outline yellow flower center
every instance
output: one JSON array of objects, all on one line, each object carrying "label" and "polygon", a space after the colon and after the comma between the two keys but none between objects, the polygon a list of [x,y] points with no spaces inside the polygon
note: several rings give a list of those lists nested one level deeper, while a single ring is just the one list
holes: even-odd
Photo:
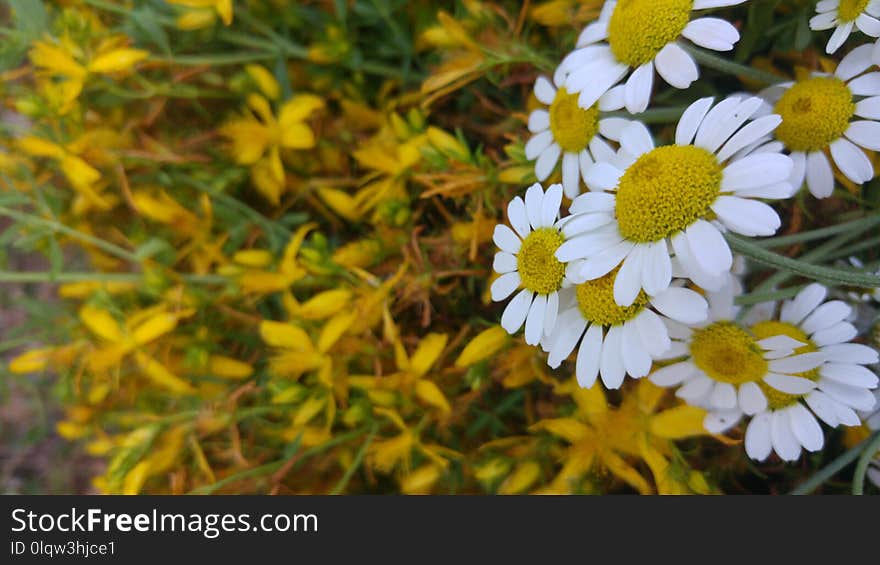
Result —
[{"label": "yellow flower center", "polygon": [[551,228],[541,228],[531,232],[524,240],[517,255],[517,266],[523,287],[538,294],[549,294],[556,291],[561,287],[565,271],[564,265],[555,257],[555,253],[564,240],[563,236],[556,230]]},{"label": "yellow flower center", "polygon": [[632,67],[638,67],[652,60],[662,48],[679,37],[689,21],[694,0],[619,0],[610,19],[608,33],[608,40],[612,51],[617,60]]},{"label": "yellow flower center", "polygon": [[565,152],[572,153],[578,153],[584,149],[597,133],[599,128],[599,112],[597,104],[585,110],[578,105],[578,94],[568,94],[565,88],[559,88],[549,109],[550,119],[550,128],[554,139]]},{"label": "yellow flower center", "polygon": [[[750,330],[759,340],[778,335],[785,335],[806,344],[794,350],[796,355],[819,350],[802,329],[790,323],[770,320],[755,324]],[[779,391],[763,382],[757,383],[767,397],[769,409],[779,410],[799,401],[805,395],[792,395]],[[796,375],[815,381],[819,379],[819,368]]]},{"label": "yellow flower center", "polygon": [[612,326],[621,324],[633,318],[641,312],[648,303],[649,299],[645,292],[641,291],[631,306],[621,307],[615,302],[613,294],[614,283],[619,267],[604,276],[578,285],[576,289],[576,295],[579,308],[584,318],[590,322],[604,326]]},{"label": "yellow flower center", "polygon": [[776,136],[790,149],[796,151],[818,151],[824,149],[832,142],[840,138],[847,129],[855,110],[855,105],[852,99],[852,92],[844,82],[834,77],[814,77],[795,84],[785,92],[775,106],[774,111],[782,117],[782,122],[776,130]]},{"label": "yellow flower center", "polygon": [[738,385],[748,382],[759,381],[767,374],[768,364],[763,357],[762,350],[753,337],[743,329],[731,322],[723,321],[714,323],[707,327],[694,332],[690,346],[693,363],[709,377],[717,381]]},{"label": "yellow flower center", "polygon": [[838,20],[845,23],[854,21],[863,13],[869,2],[869,0],[841,0],[838,9]]},{"label": "yellow flower center", "polygon": [[722,170],[713,154],[696,146],[672,146],[658,147],[643,155],[626,170],[619,183],[616,199],[616,212],[620,233],[628,240],[642,243],[659,241],[684,229],[698,219],[710,213],[709,207],[719,194],[721,186]]}]

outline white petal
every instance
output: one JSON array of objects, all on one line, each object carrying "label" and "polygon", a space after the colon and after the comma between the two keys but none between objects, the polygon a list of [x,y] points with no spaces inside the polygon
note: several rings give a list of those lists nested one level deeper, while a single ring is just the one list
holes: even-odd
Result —
[{"label": "white petal", "polygon": [[598,212],[612,212],[615,207],[615,198],[613,194],[597,192],[591,192],[579,195],[572,203],[569,209],[569,214],[574,214]]},{"label": "white petal", "polygon": [[558,161],[561,154],[561,148],[558,144],[554,142],[539,155],[535,165],[535,170],[536,178],[540,181],[546,180],[553,171]]},{"label": "white petal", "polygon": [[656,55],[655,62],[658,73],[664,80],[672,86],[681,89],[686,89],[698,78],[699,72],[696,64],[690,55],[674,42],[668,44]]},{"label": "white petal", "polygon": [[549,129],[532,136],[526,144],[524,149],[526,158],[531,161],[537,159],[540,154],[549,147],[554,142],[553,133]]},{"label": "white petal", "polygon": [[622,241],[622,237],[616,229],[616,227],[612,224],[577,236],[567,240],[561,244],[555,253],[556,258],[562,262],[567,262],[594,256]]},{"label": "white petal", "polygon": [[849,88],[855,96],[875,96],[880,95],[880,72],[873,72],[862,75],[848,83]]},{"label": "white petal", "polygon": [[795,461],[800,455],[801,447],[794,435],[786,412],[784,411],[773,411],[770,417],[770,434],[773,447],[779,457],[785,461]]},{"label": "white petal", "polygon": [[709,401],[714,409],[731,409],[737,407],[737,392],[733,385],[728,383],[717,383],[709,397]]},{"label": "white petal", "polygon": [[550,124],[549,119],[549,112],[539,108],[531,113],[528,120],[528,128],[531,133],[539,133],[548,130]]},{"label": "white petal", "polygon": [[771,114],[757,119],[743,127],[729,139],[717,154],[717,158],[719,162],[724,162],[740,150],[762,138],[776,129],[781,122],[781,116],[775,114]]},{"label": "white petal", "polygon": [[616,187],[623,172],[612,165],[604,162],[597,162],[582,172],[585,182],[589,189],[595,191],[610,190]]},{"label": "white petal", "polygon": [[842,321],[850,315],[852,308],[847,304],[839,300],[832,300],[821,305],[817,308],[800,324],[802,329],[809,335],[821,330],[826,329]]},{"label": "white petal", "polygon": [[808,379],[800,377],[788,375],[784,375],[773,373],[769,373],[764,377],[764,381],[775,389],[787,394],[798,395],[805,394],[813,390],[816,386],[814,382]]},{"label": "white petal", "polygon": [[577,47],[582,47],[606,39],[608,34],[608,21],[597,21],[586,26],[579,36],[576,43]]},{"label": "white petal", "polygon": [[846,342],[854,338],[858,333],[856,329],[852,324],[845,322],[841,322],[830,327],[819,331],[812,335],[811,338],[815,345],[820,347],[828,345]]},{"label": "white petal", "polygon": [[826,363],[820,369],[820,374],[824,377],[846,385],[871,389],[878,387],[878,379],[877,375],[867,368],[859,365],[844,363]]},{"label": "white petal", "polygon": [[729,51],[733,49],[733,45],[739,40],[739,33],[736,28],[725,20],[718,18],[705,17],[696,19],[689,22],[683,30],[682,35],[698,45],[716,51]]},{"label": "white petal", "polygon": [[866,411],[871,410],[875,404],[875,397],[869,390],[862,388],[845,385],[835,381],[824,378],[820,378],[818,382],[818,388],[835,400],[845,405],[853,408],[857,410]]},{"label": "white petal", "polygon": [[642,122],[636,121],[632,121],[621,133],[620,141],[621,147],[634,156],[638,156],[648,152],[655,148],[650,132]]},{"label": "white petal", "polygon": [[543,334],[544,320],[546,309],[547,297],[544,295],[536,295],[533,301],[526,320],[525,331],[525,340],[528,345],[537,345],[540,341]]},{"label": "white petal", "polygon": [[754,460],[763,461],[769,456],[772,450],[772,444],[770,434],[770,413],[766,413],[757,414],[750,422],[746,430],[745,439],[745,446],[748,456]]},{"label": "white petal", "polygon": [[733,95],[722,100],[710,110],[702,121],[694,139],[694,144],[700,147],[707,148],[709,140],[714,137],[720,125],[725,121],[733,114],[742,101],[742,97],[737,95]]},{"label": "white petal", "polygon": [[799,442],[807,451],[814,452],[820,450],[825,442],[821,428],[813,415],[805,408],[799,402],[789,407],[786,411],[789,418],[792,431],[794,435]]},{"label": "white petal", "polygon": [[551,338],[551,345],[548,360],[548,365],[552,368],[558,368],[562,361],[566,359],[571,353],[582,335],[586,326],[586,322],[577,308],[571,308],[560,314],[557,320],[556,327]]},{"label": "white petal", "polygon": [[650,61],[640,66],[634,71],[625,84],[625,105],[628,111],[633,114],[641,113],[647,108],[652,91],[653,86],[654,66]]},{"label": "white petal", "polygon": [[716,227],[704,220],[698,220],[686,228],[687,240],[694,257],[701,267],[711,275],[716,275],[729,271],[732,265],[732,254],[727,243]]},{"label": "white petal", "polygon": [[562,184],[552,184],[547,190],[543,198],[541,214],[541,221],[542,227],[549,227],[554,224],[559,213],[563,194]]},{"label": "white petal", "polygon": [[534,86],[534,92],[537,99],[545,105],[550,105],[554,101],[556,94],[556,89],[547,77],[539,75]]},{"label": "white petal", "polygon": [[861,147],[875,151],[880,150],[880,123],[874,121],[864,120],[860,120],[851,123],[845,134],[846,137]]},{"label": "white petal", "polygon": [[833,193],[834,183],[833,172],[830,163],[824,153],[817,151],[808,154],[806,160],[806,180],[809,191],[817,198],[827,198]]},{"label": "white petal", "polygon": [[851,51],[841,60],[836,69],[834,75],[845,82],[856,76],[861,74],[867,70],[872,66],[871,55],[873,48],[872,44],[866,44],[856,48]]},{"label": "white petal", "polygon": [[544,191],[539,183],[535,183],[527,189],[525,197],[526,214],[532,227],[536,229],[542,227],[541,217],[543,205]]},{"label": "white petal", "polygon": [[671,242],[675,251],[675,259],[673,271],[675,271],[675,265],[678,264],[683,272],[684,276],[691,278],[697,285],[704,289],[712,291],[717,291],[724,283],[724,277],[716,275],[711,275],[704,270],[697,261],[693,254],[688,243],[685,232],[680,232],[671,238]]},{"label": "white petal", "polygon": [[521,283],[519,272],[513,272],[509,272],[502,275],[494,281],[490,288],[493,301],[500,301],[505,299],[513,293],[518,288]]},{"label": "white petal", "polygon": [[861,117],[877,120],[880,119],[880,96],[873,96],[875,97],[866,98],[856,103],[855,114]]},{"label": "white petal", "polygon": [[612,140],[619,141],[623,131],[633,122],[625,118],[610,117],[599,120],[599,133],[605,137]]},{"label": "white petal", "polygon": [[756,343],[764,350],[771,350],[788,349],[792,350],[805,345],[805,343],[785,335],[779,335],[763,339]]},{"label": "white petal", "polygon": [[666,241],[655,242],[645,247],[642,270],[642,286],[649,296],[654,296],[667,289],[671,283],[672,273],[671,262]]},{"label": "white petal", "polygon": [[621,342],[621,354],[626,372],[634,378],[640,378],[646,376],[650,371],[652,363],[651,357],[643,346],[641,338],[639,334],[637,326],[632,319],[623,324],[623,328]]},{"label": "white petal", "polygon": [[824,355],[820,352],[808,352],[781,359],[771,360],[768,365],[770,370],[776,373],[780,373],[789,374],[806,372],[815,368],[822,364],[824,360]]},{"label": "white petal", "polygon": [[525,204],[520,196],[516,196],[509,202],[507,210],[509,222],[520,238],[525,239],[531,231],[531,229],[526,212]]},{"label": "white petal", "polygon": [[660,317],[649,309],[644,309],[634,320],[639,332],[643,345],[651,356],[655,357],[664,353],[668,350],[671,344],[668,332]]},{"label": "white petal", "polygon": [[734,196],[720,195],[710,207],[728,228],[735,232],[748,236],[769,236],[774,234],[781,225],[781,221],[775,210],[767,204],[754,200],[745,199]]},{"label": "white petal", "polygon": [[728,165],[723,171],[722,188],[724,192],[773,184],[785,181],[790,177],[793,166],[792,160],[787,156],[774,153],[760,153],[749,155]]},{"label": "white petal", "polygon": [[[626,73],[630,69],[627,65],[615,62],[611,62],[606,66],[600,66],[595,73],[588,71],[582,70],[585,77],[581,78],[581,82],[588,81],[582,88],[575,87],[570,90],[572,92],[579,92],[578,104],[582,107],[590,107],[597,102],[600,97],[610,88],[616,84]],[[574,84],[573,80],[574,76],[570,75],[565,84]]]},{"label": "white petal", "polygon": [[731,112],[725,116],[714,126],[714,130],[707,137],[701,146],[710,152],[714,153],[747,121],[766,103],[761,97],[754,96],[745,99],[735,106]]},{"label": "white petal", "polygon": [[833,54],[845,41],[851,33],[854,26],[854,22],[847,22],[845,23],[839,23],[832,34],[826,46],[826,54]]},{"label": "white petal", "polygon": [[562,184],[565,195],[572,199],[576,197],[580,192],[579,188],[580,178],[579,155],[576,153],[566,153],[563,154],[562,163]]},{"label": "white petal", "polygon": [[767,399],[759,386],[754,382],[747,382],[740,385],[738,392],[738,397],[739,405],[745,414],[750,416],[764,411],[767,407]]},{"label": "white petal", "polygon": [[692,142],[697,131],[704,118],[714,102],[714,98],[710,97],[706,97],[698,100],[687,107],[680,119],[676,130],[675,143],[678,145],[688,145]]},{"label": "white petal", "polygon": [[742,3],[746,0],[695,0],[692,9],[695,10],[701,10],[708,9],[731,6],[737,5]]},{"label": "white petal", "polygon": [[511,335],[517,332],[526,319],[532,301],[533,293],[527,289],[523,289],[509,302],[502,315],[501,322],[501,326]]},{"label": "white petal", "polygon": [[576,377],[579,385],[584,388],[591,388],[596,380],[599,370],[601,359],[603,340],[603,331],[600,325],[593,324],[587,330],[581,342],[576,361]]},{"label": "white petal", "polygon": [[521,241],[514,232],[514,231],[504,224],[497,224],[493,234],[493,242],[502,250],[512,254],[517,254],[521,246]]},{"label": "white petal", "polygon": [[634,302],[641,289],[641,281],[643,265],[643,260],[645,245],[636,245],[632,252],[625,259],[622,266],[615,277],[613,292],[614,299],[617,304],[624,307],[629,306]]},{"label": "white petal", "polygon": [[625,376],[625,370],[622,357],[622,326],[612,326],[605,337],[602,349],[600,365],[600,372],[602,380],[606,387],[610,389],[618,389],[622,383]]},{"label": "white petal", "polygon": [[689,361],[685,361],[660,368],[654,371],[650,374],[649,379],[654,385],[665,387],[669,387],[677,385],[697,372],[697,369],[693,363]]},{"label": "white petal", "polygon": [[797,325],[824,300],[827,293],[827,288],[817,283],[811,283],[797,294],[793,300],[783,303],[780,319],[785,322]]},{"label": "white petal", "polygon": [[495,254],[493,264],[493,270],[501,274],[509,273],[515,271],[517,268],[517,258],[513,255],[502,251]]},{"label": "white petal", "polygon": [[846,343],[825,346],[821,350],[825,357],[827,362],[840,363],[874,364],[880,361],[880,357],[875,349],[863,344]]},{"label": "white petal", "polygon": [[709,432],[715,434],[723,433],[735,425],[742,417],[742,412],[737,409],[729,409],[727,410],[716,410],[709,413],[704,417],[703,424],[705,429]]},{"label": "white petal", "polygon": [[692,404],[704,397],[711,391],[715,382],[702,374],[698,374],[683,384],[683,386],[676,391],[675,395]]},{"label": "white petal", "polygon": [[689,289],[672,286],[665,291],[652,298],[651,303],[653,307],[668,317],[676,321],[687,324],[695,324],[706,320],[708,316],[708,303],[699,293]]},{"label": "white petal", "polygon": [[593,231],[612,222],[614,218],[608,214],[598,213],[591,214],[581,214],[567,217],[562,227],[562,232],[566,238],[572,238],[587,232]]},{"label": "white petal", "polygon": [[855,21],[856,27],[865,34],[871,37],[876,37],[880,36],[880,21],[863,13],[858,16]]},{"label": "white petal", "polygon": [[832,12],[825,12],[817,15],[810,19],[809,24],[811,29],[819,31],[830,29],[835,26],[837,22],[836,13]]},{"label": "white petal", "polygon": [[543,326],[544,330],[544,336],[549,336],[555,327],[557,320],[559,309],[559,296],[558,292],[551,292],[547,297]]},{"label": "white petal", "polygon": [[619,264],[634,247],[632,242],[621,241],[621,242],[613,246],[586,260],[581,267],[578,274],[585,280],[593,280],[606,274]]},{"label": "white petal", "polygon": [[836,427],[840,422],[834,405],[838,404],[824,393],[818,390],[815,390],[804,398],[807,404],[814,413],[827,424],[832,427]]},{"label": "white petal", "polygon": [[610,89],[604,94],[600,98],[598,102],[598,107],[601,112],[610,112],[622,109],[625,105],[625,90],[626,88],[624,84],[620,84]]}]

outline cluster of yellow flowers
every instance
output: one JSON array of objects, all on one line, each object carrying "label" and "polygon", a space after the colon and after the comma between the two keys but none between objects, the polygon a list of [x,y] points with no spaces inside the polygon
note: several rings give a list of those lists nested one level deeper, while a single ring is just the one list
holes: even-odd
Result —
[{"label": "cluster of yellow flowers", "polygon": [[[527,145],[529,110],[542,105],[530,92],[538,74],[552,72],[562,48],[603,11],[600,0],[428,3],[233,0],[19,0],[1,15],[14,26],[16,43],[0,55],[0,215],[12,222],[8,239],[49,257],[47,272],[0,271],[0,284],[48,282],[57,286],[58,304],[20,330],[23,336],[37,324],[51,337],[11,358],[4,374],[14,379],[50,374],[66,410],[56,432],[107,463],[93,487],[105,493],[707,493],[754,488],[748,459],[718,446],[743,440],[704,429],[705,409],[688,405],[648,379],[625,382],[623,392],[580,388],[573,370],[550,370],[544,353],[505,331],[491,295],[493,232],[511,197],[536,178]],[[757,492],[787,488],[800,478],[780,469],[777,486],[754,486]],[[789,235],[823,223],[796,212]],[[816,55],[786,55],[772,62],[765,44],[760,66]]]}]

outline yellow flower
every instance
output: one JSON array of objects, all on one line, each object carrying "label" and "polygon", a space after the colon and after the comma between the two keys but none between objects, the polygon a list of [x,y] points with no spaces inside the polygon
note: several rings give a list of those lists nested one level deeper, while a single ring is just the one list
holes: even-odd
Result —
[{"label": "yellow flower", "polygon": [[266,98],[258,94],[251,94],[247,100],[248,109],[242,117],[231,119],[220,128],[220,133],[229,139],[232,144],[231,151],[237,162],[251,167],[252,179],[256,187],[273,205],[277,205],[284,189],[285,175],[280,153],[280,149],[308,149],[315,146],[315,135],[304,121],[316,110],[324,106],[322,98],[309,94],[302,94],[295,96],[280,107],[277,120]]},{"label": "yellow flower", "polygon": [[188,8],[177,20],[178,28],[184,30],[191,30],[198,29],[212,25],[218,15],[226,27],[232,24],[233,18],[233,0],[167,0],[169,4],[176,5]]}]

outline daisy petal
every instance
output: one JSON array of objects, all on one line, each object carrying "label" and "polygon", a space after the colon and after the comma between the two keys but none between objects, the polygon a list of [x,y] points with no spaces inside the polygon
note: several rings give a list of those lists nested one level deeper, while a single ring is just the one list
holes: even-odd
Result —
[{"label": "daisy petal", "polygon": [[583,388],[591,388],[595,382],[599,372],[600,365],[603,347],[603,331],[602,326],[594,324],[589,327],[581,342],[576,361],[576,377],[579,385]]},{"label": "daisy petal", "polygon": [[527,289],[523,289],[509,302],[502,315],[501,322],[501,326],[511,335],[516,333],[525,321],[532,301],[533,293]]},{"label": "daisy petal", "polygon": [[699,74],[698,68],[692,57],[674,42],[668,44],[656,55],[655,62],[658,73],[667,83],[676,88],[682,89],[686,89],[698,78]]}]

